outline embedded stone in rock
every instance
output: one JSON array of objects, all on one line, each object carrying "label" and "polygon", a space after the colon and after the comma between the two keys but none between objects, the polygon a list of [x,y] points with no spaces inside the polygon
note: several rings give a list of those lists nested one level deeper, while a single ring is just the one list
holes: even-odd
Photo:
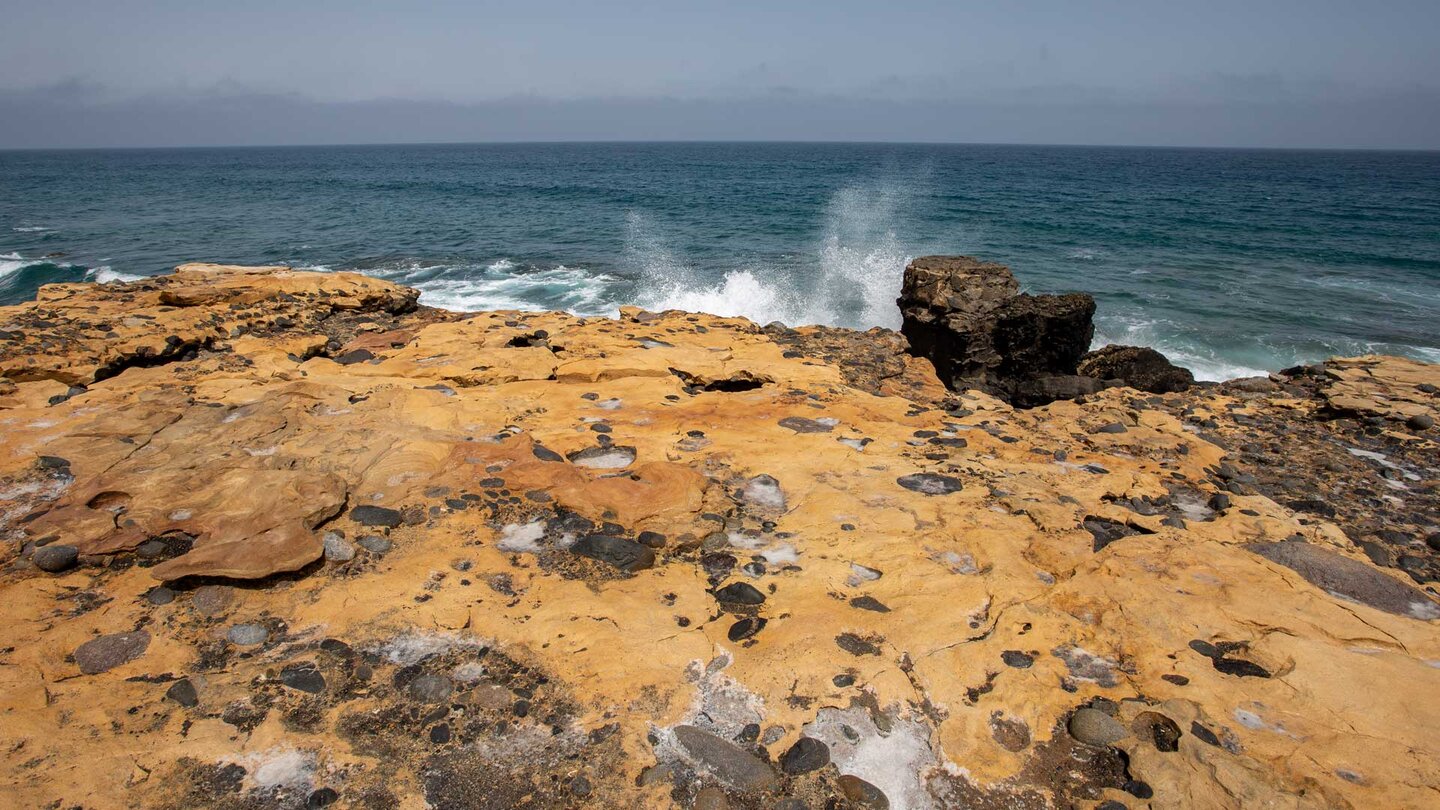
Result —
[{"label": "embedded stone in rock", "polygon": [[792,775],[807,773],[825,767],[830,761],[829,747],[822,741],[809,737],[800,737],[780,758],[779,763],[783,772]]},{"label": "embedded stone in rock", "polygon": [[757,589],[748,583],[736,582],[719,589],[714,594],[717,601],[723,604],[733,604],[751,606],[763,604],[766,597]]},{"label": "embedded stone in rock", "polygon": [[568,454],[569,461],[577,466],[595,469],[619,469],[628,466],[635,461],[637,454],[635,447],[625,446],[612,446],[588,448]]},{"label": "embedded stone in rock", "polygon": [[747,617],[739,620],[732,625],[727,633],[728,639],[733,642],[738,642],[752,637],[759,633],[769,621],[762,617]]},{"label": "embedded stone in rock", "polygon": [[334,532],[327,532],[323,537],[324,555],[327,560],[334,562],[345,562],[351,560],[355,557],[355,548],[345,538]]},{"label": "embedded stone in rock", "polygon": [[713,785],[702,789],[697,793],[691,806],[691,810],[731,810],[731,806],[723,790]]},{"label": "embedded stone in rock", "polygon": [[838,420],[830,418],[812,419],[802,417],[792,416],[779,419],[778,424],[797,433],[829,433],[838,424]]},{"label": "embedded stone in rock", "polygon": [[432,673],[424,673],[414,678],[406,685],[405,690],[408,696],[414,700],[425,703],[437,703],[445,701],[450,697],[453,688],[448,678]]},{"label": "embedded stone in rock", "polygon": [[378,554],[383,554],[388,552],[393,547],[393,543],[387,538],[375,535],[368,535],[362,537],[357,540],[357,544],[368,551]]},{"label": "embedded stone in rock", "polygon": [[778,776],[770,765],[730,742],[693,726],[681,725],[674,728],[675,738],[684,750],[702,767],[709,771],[719,780],[737,789],[749,791],[763,791],[778,787]]},{"label": "embedded stone in rock", "polygon": [[532,454],[538,459],[549,462],[563,462],[565,459],[560,454],[541,445],[537,444],[532,447]]},{"label": "embedded stone in rock", "polygon": [[159,606],[169,604],[174,601],[176,594],[172,589],[162,586],[156,586],[145,593],[144,597],[147,602],[152,605]]},{"label": "embedded stone in rock", "polygon": [[350,518],[354,521],[363,525],[390,528],[398,527],[403,523],[403,518],[400,512],[394,509],[372,505],[361,505],[351,509]]},{"label": "embedded stone in rock", "polygon": [[627,572],[633,572],[653,567],[656,558],[654,550],[646,546],[618,537],[607,535],[588,535],[571,546],[570,550],[574,553],[591,558]]},{"label": "embedded stone in rock", "polygon": [[38,568],[49,573],[58,573],[67,570],[75,565],[78,560],[78,548],[68,545],[47,545],[36,550],[32,556],[32,562]]},{"label": "embedded stone in rock", "polygon": [[326,683],[324,677],[312,662],[302,662],[285,666],[281,672],[281,682],[288,687],[313,694],[317,694],[325,690]]},{"label": "embedded stone in rock", "polygon": [[1092,433],[1105,434],[1123,434],[1129,430],[1124,424],[1117,422],[1106,424],[1093,430]]},{"label": "embedded stone in rock", "polygon": [[254,646],[262,643],[268,638],[269,632],[265,625],[250,623],[232,626],[227,634],[228,640],[239,646]]},{"label": "embedded stone in rock", "polygon": [[1099,709],[1086,707],[1077,710],[1069,721],[1068,730],[1072,737],[1087,744],[1099,747],[1108,746],[1129,736],[1129,732],[1115,719]]},{"label": "embedded stone in rock", "polygon": [[1248,545],[1248,549],[1271,561],[1295,571],[1306,580],[1324,590],[1389,613],[1424,620],[1440,619],[1440,605],[1418,590],[1363,563],[1301,541],[1284,541],[1276,543]]},{"label": "embedded stone in rock", "polygon": [[742,496],[746,503],[762,508],[782,511],[786,510],[786,500],[778,481],[771,476],[762,474],[749,480],[742,492]]},{"label": "embedded stone in rock", "polygon": [[349,365],[361,363],[369,360],[374,359],[375,355],[368,350],[362,348],[347,352],[335,358],[335,362],[341,365]]},{"label": "embedded stone in rock", "polygon": [[863,810],[888,810],[890,804],[886,796],[878,787],[856,776],[846,774],[839,777],[837,783],[845,797],[851,802]]},{"label": "embedded stone in rock", "polygon": [[148,632],[141,630],[132,632],[104,635],[86,642],[74,651],[73,658],[83,674],[90,675],[101,673],[139,658],[147,649],[151,638]]},{"label": "embedded stone in rock", "polygon": [[875,643],[850,633],[844,633],[835,638],[837,645],[846,651],[856,656],[871,655],[880,655],[880,649]]},{"label": "embedded stone in rock", "polygon": [[1033,656],[1022,651],[1014,650],[1007,650],[1002,652],[1001,658],[1006,665],[1013,668],[1028,668],[1033,665]]},{"label": "embedded stone in rock", "polygon": [[199,614],[206,617],[213,617],[219,615],[229,608],[234,599],[234,590],[231,586],[207,585],[196,589],[191,598],[191,607]]},{"label": "embedded stone in rock", "polygon": [[1092,536],[1093,540],[1092,549],[1097,552],[1119,539],[1140,533],[1128,525],[1112,520],[1088,515],[1081,524]]},{"label": "embedded stone in rock", "polygon": [[860,609],[883,613],[890,612],[889,608],[878,600],[873,597],[867,595],[853,598],[850,601],[851,606]]},{"label": "embedded stone in rock", "polygon": [[963,488],[963,484],[960,480],[950,476],[932,473],[916,473],[899,477],[896,483],[907,489],[929,495],[940,495],[953,493],[959,491]]},{"label": "embedded stone in rock", "polygon": [[198,705],[198,694],[193,684],[188,678],[184,678],[171,685],[164,694],[166,698],[186,708],[191,708]]}]

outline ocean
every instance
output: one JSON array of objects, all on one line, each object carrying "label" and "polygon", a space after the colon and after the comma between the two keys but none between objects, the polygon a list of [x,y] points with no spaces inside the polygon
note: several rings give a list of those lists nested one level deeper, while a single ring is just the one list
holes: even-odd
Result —
[{"label": "ocean", "polygon": [[1206,380],[1248,375],[1332,356],[1385,351],[1440,362],[1440,153],[938,145],[681,143],[372,146],[0,152],[0,305],[24,301],[49,282],[125,279],[164,272],[187,260],[357,271],[418,287],[424,303],[456,309],[557,309],[604,315],[626,304],[747,316],[761,322],[898,327],[897,296],[906,259],[935,252],[969,254],[1009,264],[1028,292],[1087,291],[1098,299],[1096,343],[1152,345]]}]

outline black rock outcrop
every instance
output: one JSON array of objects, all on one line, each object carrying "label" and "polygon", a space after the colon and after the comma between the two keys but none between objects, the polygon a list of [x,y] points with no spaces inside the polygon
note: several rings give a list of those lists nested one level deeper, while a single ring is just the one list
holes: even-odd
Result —
[{"label": "black rock outcrop", "polygon": [[1088,353],[1094,334],[1095,300],[1087,294],[1033,295],[1022,293],[1009,267],[964,256],[930,256],[914,259],[905,269],[901,298],[897,301],[903,316],[901,332],[908,341],[910,354],[931,359],[941,380],[952,390],[981,389],[1024,408],[1091,394],[1110,386],[1125,385],[1155,394],[1185,390],[1195,382],[1189,371],[1175,366],[1154,349],[1110,345]]},{"label": "black rock outcrop", "polygon": [[[903,316],[901,331],[910,343],[911,353],[932,360],[941,379],[952,389],[979,388],[1013,400],[1023,385],[1041,378],[1075,376],[1080,359],[1091,346],[1095,300],[1087,294],[1033,295],[1022,293],[1009,267],[964,256],[931,256],[914,259],[906,268],[899,305]],[[1045,390],[1041,387],[1032,392],[1047,402]]]},{"label": "black rock outcrop", "polygon": [[1115,345],[1108,345],[1087,354],[1082,358],[1078,366],[1078,374],[1101,380],[1117,380],[1132,388],[1156,394],[1179,392],[1189,388],[1196,382],[1190,370],[1173,365],[1162,353],[1150,348]]}]

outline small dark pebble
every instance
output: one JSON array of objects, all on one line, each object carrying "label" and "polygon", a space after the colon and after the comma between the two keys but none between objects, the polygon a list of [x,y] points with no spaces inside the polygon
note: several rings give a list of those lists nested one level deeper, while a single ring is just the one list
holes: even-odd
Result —
[{"label": "small dark pebble", "polygon": [[67,570],[75,565],[78,560],[78,550],[75,546],[65,545],[47,545],[36,550],[32,557],[32,561],[37,568],[50,573],[58,573]]},{"label": "small dark pebble", "polygon": [[1002,652],[1001,658],[1006,665],[1015,668],[1029,668],[1033,663],[1033,656],[1022,651],[1014,650],[1007,650]]},{"label": "small dark pebble", "polygon": [[753,637],[761,631],[768,622],[764,617],[748,617],[735,622],[730,628],[727,635],[730,641],[737,642]]},{"label": "small dark pebble", "polygon": [[723,604],[733,604],[751,606],[759,605],[765,603],[765,596],[757,589],[748,583],[736,582],[719,589],[714,594],[717,601]]},{"label": "small dark pebble", "polygon": [[801,737],[786,751],[781,755],[779,763],[783,772],[792,775],[807,773],[825,767],[830,761],[830,753],[827,745],[822,741],[809,737]]},{"label": "small dark pebble", "polygon": [[394,509],[371,505],[362,505],[351,509],[350,518],[363,525],[396,528],[402,524],[402,516],[400,512]]},{"label": "small dark pebble", "polygon": [[171,589],[164,586],[157,586],[146,592],[145,597],[146,601],[153,605],[159,606],[172,603],[176,597],[176,593]]},{"label": "small dark pebble", "polygon": [[324,691],[326,684],[324,677],[314,664],[309,662],[303,662],[287,665],[282,669],[280,679],[283,684],[294,689],[312,694],[318,694]]},{"label": "small dark pebble", "polygon": [[869,655],[879,655],[881,651],[877,645],[858,636],[847,632],[836,637],[836,643],[842,649],[856,656]]},{"label": "small dark pebble", "polygon": [[173,683],[165,693],[166,698],[186,708],[195,707],[198,703],[198,695],[193,683],[186,677]]},{"label": "small dark pebble", "polygon": [[884,613],[890,612],[890,608],[885,605],[873,597],[867,595],[854,598],[850,600],[851,606],[860,609]]}]

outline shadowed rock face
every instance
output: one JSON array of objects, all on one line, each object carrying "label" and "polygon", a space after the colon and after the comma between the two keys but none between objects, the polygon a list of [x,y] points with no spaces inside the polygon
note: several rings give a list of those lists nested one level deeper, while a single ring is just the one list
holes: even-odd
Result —
[{"label": "shadowed rock face", "polygon": [[[415,306],[413,291],[363,276],[257,268],[194,267],[136,284],[47,286],[34,303],[0,309],[0,792],[14,807],[193,808],[323,807],[1002,808],[1152,806],[1426,807],[1440,786],[1432,764],[1440,755],[1440,619],[1429,618],[1439,578],[1437,368],[1392,358],[1338,360],[1291,375],[1153,395],[1072,373],[1033,374],[1022,384],[1089,394],[1025,410],[977,390],[949,391],[897,333],[812,327],[760,329],[743,319],[626,309],[615,319],[532,312],[448,313]],[[922,264],[930,296],[990,329],[968,355],[1004,395],[1023,401],[1011,371],[1070,365],[1052,345],[1070,304],[1019,297],[1012,278],[984,264]]]},{"label": "shadowed rock face", "polygon": [[1119,385],[1153,393],[1181,392],[1194,383],[1193,375],[1150,348],[1109,346],[1087,353],[1094,334],[1095,302],[1091,296],[1079,293],[1034,296],[1022,293],[1009,267],[962,256],[933,256],[914,259],[906,269],[899,305],[903,316],[902,332],[912,353],[932,361],[941,380],[953,390],[981,389],[1022,407],[1033,407],[1061,399],[1072,399]]},{"label": "shadowed rock face", "polygon": [[912,353],[932,360],[941,379],[954,390],[977,387],[1009,398],[1022,383],[1038,377],[1075,374],[1080,359],[1089,348],[1093,335],[1094,299],[1081,293],[1033,296],[1021,293],[1012,272],[1005,266],[961,256],[933,256],[914,259],[906,269],[901,296],[897,301],[903,316],[901,332],[909,342]]},{"label": "shadowed rock face", "polygon": [[1088,353],[1082,358],[1077,368],[1078,374],[1100,380],[1117,381],[1137,390],[1160,394],[1184,391],[1194,384],[1194,375],[1188,370],[1174,365],[1159,352],[1150,348],[1114,345],[1109,345]]},{"label": "shadowed rock face", "polygon": [[1076,370],[1081,375],[1096,379],[1115,380],[1138,391],[1147,391],[1153,393],[1172,393],[1184,390],[1195,384],[1195,376],[1186,369],[1179,368],[1154,349],[1140,346],[1103,346],[1081,358]]}]

